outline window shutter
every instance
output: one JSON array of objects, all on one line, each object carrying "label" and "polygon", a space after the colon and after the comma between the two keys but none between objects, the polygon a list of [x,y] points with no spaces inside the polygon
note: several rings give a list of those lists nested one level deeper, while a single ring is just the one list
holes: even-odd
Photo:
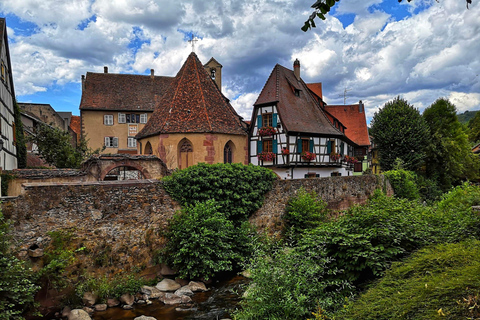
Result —
[{"label": "window shutter", "polygon": [[297,139],[297,153],[302,153],[302,139]]},{"label": "window shutter", "polygon": [[104,125],[108,124],[107,123],[107,115],[104,115]]},{"label": "window shutter", "polygon": [[344,142],[341,142],[340,147],[340,155],[342,155],[343,157],[344,153]]},{"label": "window shutter", "polygon": [[114,148],[118,148],[118,137],[113,137],[113,146]]},{"label": "window shutter", "polygon": [[130,114],[126,114],[126,122],[129,123],[130,123]]},{"label": "window shutter", "polygon": [[261,128],[263,126],[262,121],[262,115],[258,115],[257,118],[257,128]]},{"label": "window shutter", "polygon": [[144,123],[143,124],[147,123],[147,114],[145,113],[146,114],[141,114],[140,119],[140,123]]},{"label": "window shutter", "polygon": [[263,150],[263,146],[262,141],[258,140],[260,141],[257,141],[257,154],[261,153]]},{"label": "window shutter", "polygon": [[118,123],[125,123],[125,114],[121,113],[118,113]]},{"label": "window shutter", "polygon": [[327,141],[327,154],[333,153],[332,152],[332,141]]},{"label": "window shutter", "polygon": [[109,141],[110,141],[109,137],[105,137],[104,140],[105,147],[109,147]]},{"label": "window shutter", "polygon": [[314,140],[310,140],[309,143],[309,152],[312,152],[313,154],[314,150]]},{"label": "window shutter", "polygon": [[140,114],[136,114],[136,123],[140,123]]},{"label": "window shutter", "polygon": [[272,149],[273,153],[277,154],[278,153],[277,146],[277,141],[275,138],[272,142]]},{"label": "window shutter", "polygon": [[275,129],[277,126],[277,115],[278,114],[274,113],[272,115],[272,125]]}]

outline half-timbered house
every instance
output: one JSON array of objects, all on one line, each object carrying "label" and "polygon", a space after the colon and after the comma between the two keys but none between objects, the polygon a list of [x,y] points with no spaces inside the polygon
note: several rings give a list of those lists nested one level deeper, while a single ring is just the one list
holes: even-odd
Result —
[{"label": "half-timbered house", "polygon": [[254,105],[250,130],[250,162],[255,165],[265,166],[270,168],[283,179],[293,179],[313,177],[342,176],[352,175],[354,163],[354,148],[358,146],[345,135],[345,125],[324,110],[324,103],[318,91],[322,89],[318,84],[310,89],[300,76],[300,63],[296,59],[293,71],[277,64],[271,74]]}]

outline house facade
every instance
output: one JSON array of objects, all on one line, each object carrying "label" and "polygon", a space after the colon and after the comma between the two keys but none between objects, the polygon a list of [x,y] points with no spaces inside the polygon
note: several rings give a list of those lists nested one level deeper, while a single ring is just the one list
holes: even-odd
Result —
[{"label": "house facade", "polygon": [[153,68],[150,75],[113,74],[108,72],[108,68],[104,67],[104,73],[96,73],[88,72],[86,76],[82,76],[82,96],[80,104],[80,123],[82,135],[88,140],[88,146],[93,149],[104,149],[102,153],[118,153],[137,154],[137,142],[135,137],[143,128],[153,113],[158,96],[164,93],[173,79],[172,77],[155,76]]},{"label": "house facade", "polygon": [[169,169],[183,169],[201,162],[210,164],[217,163],[248,163],[248,140],[247,125],[230,104],[228,99],[221,93],[218,78],[220,76],[218,64],[213,78],[211,70],[212,66],[210,59],[208,68],[202,65],[196,54],[192,52],[187,59],[171,83],[169,88],[159,100],[152,115],[145,126],[137,135],[139,150],[141,154],[153,154],[159,156],[166,164]]},{"label": "house facade", "polygon": [[17,168],[17,153],[16,149],[15,120],[14,108],[15,104],[15,95],[9,49],[6,25],[6,21],[4,18],[0,18],[0,62],[1,66],[0,101],[0,132],[1,130],[0,144],[2,147],[0,150],[0,168],[3,170],[12,170]]},{"label": "house facade", "polygon": [[255,165],[270,167],[281,179],[294,179],[314,177],[343,176],[353,175],[354,160],[354,150],[358,145],[345,135],[346,128],[341,121],[328,115],[324,110],[324,103],[317,91],[322,88],[316,84],[316,91],[309,88],[300,76],[300,63],[296,59],[293,71],[277,64],[271,74],[254,105],[251,123],[249,143],[250,155],[250,162]]}]

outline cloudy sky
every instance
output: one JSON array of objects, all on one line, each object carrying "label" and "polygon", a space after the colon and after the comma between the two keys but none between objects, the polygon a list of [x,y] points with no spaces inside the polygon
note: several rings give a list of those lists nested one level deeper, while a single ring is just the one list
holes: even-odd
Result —
[{"label": "cloudy sky", "polygon": [[70,111],[78,116],[81,93],[80,78],[87,72],[103,72],[103,66],[109,66],[109,72],[120,73],[149,74],[152,67],[157,75],[175,76],[192,49],[188,42],[191,33],[199,38],[195,50],[203,64],[213,57],[223,65],[222,76],[223,91],[239,114],[249,121],[253,104],[276,63],[291,69],[296,58],[300,59],[302,78],[307,82],[323,82],[324,100],[330,104],[343,104],[345,90],[347,104],[363,100],[366,106],[368,121],[384,103],[399,95],[405,98],[416,107],[422,110],[440,97],[446,97],[456,105],[459,112],[480,109],[480,2],[475,0],[467,11],[465,0],[416,0],[399,3],[395,0],[340,0],[325,22],[317,19],[317,28],[305,33],[299,30],[310,13],[314,0],[105,0],[1,0],[0,15],[6,17],[16,94],[19,102],[49,103],[58,111]]}]

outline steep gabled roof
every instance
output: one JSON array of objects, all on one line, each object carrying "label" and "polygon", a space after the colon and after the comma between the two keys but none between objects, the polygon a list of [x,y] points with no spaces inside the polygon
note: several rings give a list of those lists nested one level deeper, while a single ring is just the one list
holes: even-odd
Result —
[{"label": "steep gabled roof", "polygon": [[77,137],[80,137],[81,133],[81,123],[80,116],[78,116],[72,115],[70,122],[70,127],[77,135]]},{"label": "steep gabled roof", "polygon": [[154,112],[145,126],[136,137],[138,139],[157,134],[174,133],[218,133],[246,135],[245,124],[241,119],[225,97],[222,94],[208,74],[199,60],[195,53],[191,53],[171,84],[169,88],[159,101]]},{"label": "steep gabled roof", "polygon": [[360,146],[369,146],[370,142],[367,125],[364,107],[363,103],[358,104],[350,105],[328,105],[323,108],[330,113],[336,118],[342,122],[346,127],[345,134],[349,139],[353,141]]},{"label": "steep gabled roof", "polygon": [[163,95],[172,81],[173,77],[156,76],[146,75],[119,74],[105,73],[94,73],[88,72],[84,81],[84,86],[80,106],[80,110],[103,110],[126,111],[154,111],[156,96]]},{"label": "steep gabled roof", "polygon": [[287,131],[310,134],[337,136],[344,136],[344,134],[334,127],[325,115],[318,102],[302,79],[298,80],[295,76],[293,71],[277,64],[274,68],[258,98],[254,105],[257,106],[276,103],[278,112],[283,126]]}]

